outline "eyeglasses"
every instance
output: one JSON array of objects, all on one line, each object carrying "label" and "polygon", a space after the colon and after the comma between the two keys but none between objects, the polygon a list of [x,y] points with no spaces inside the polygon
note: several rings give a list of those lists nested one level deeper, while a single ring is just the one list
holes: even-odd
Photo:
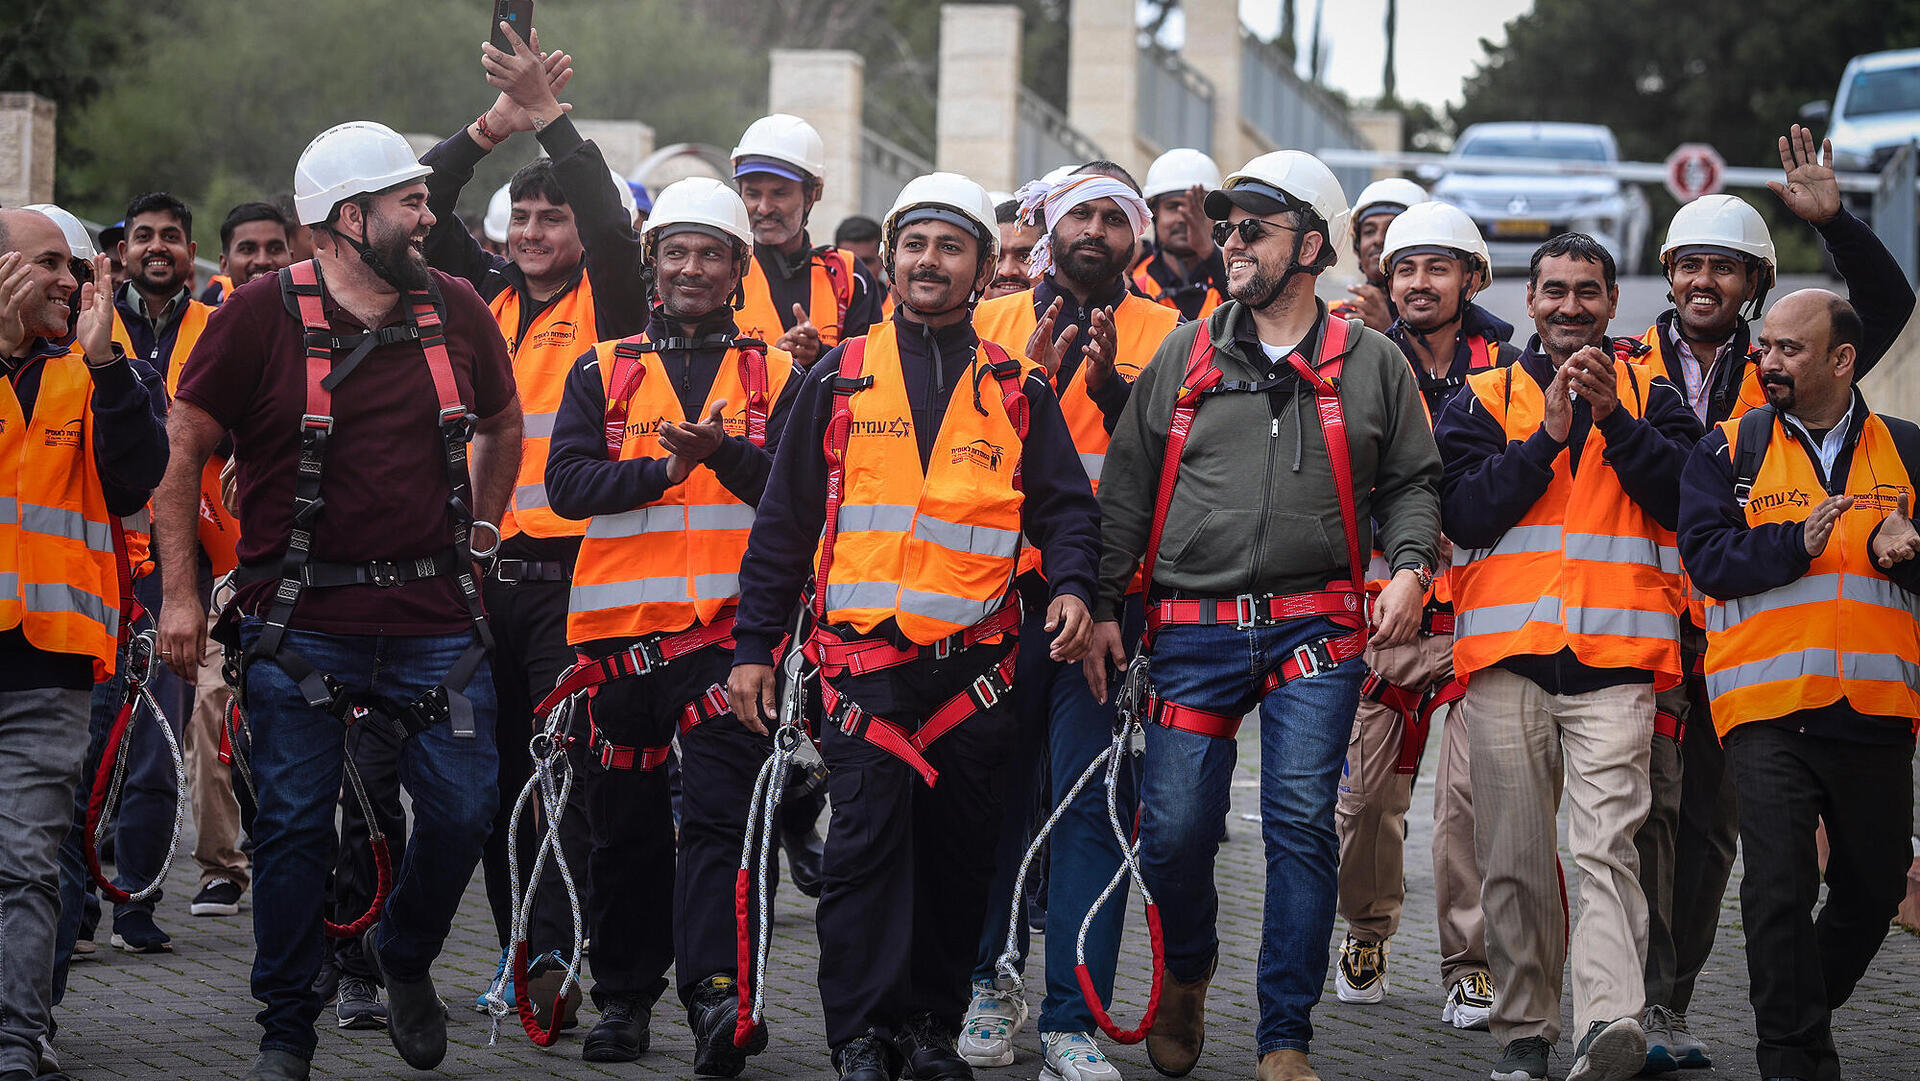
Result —
[{"label": "eyeglasses", "polygon": [[1237,222],[1217,221],[1212,228],[1212,239],[1215,244],[1223,246],[1234,233],[1238,233],[1243,243],[1250,245],[1256,242],[1268,232],[1296,231],[1294,227],[1268,222],[1258,218],[1248,217]]},{"label": "eyeglasses", "polygon": [[70,272],[79,284],[83,285],[93,282],[94,278],[93,269],[91,261],[75,257],[70,257],[69,264]]}]

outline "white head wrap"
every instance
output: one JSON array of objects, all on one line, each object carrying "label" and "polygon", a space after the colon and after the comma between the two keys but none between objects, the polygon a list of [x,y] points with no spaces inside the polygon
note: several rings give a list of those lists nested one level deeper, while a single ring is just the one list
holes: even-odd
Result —
[{"label": "white head wrap", "polygon": [[1060,219],[1076,206],[1105,198],[1113,199],[1126,215],[1137,239],[1148,235],[1153,214],[1138,192],[1124,182],[1102,174],[1078,174],[1065,177],[1055,184],[1042,179],[1028,182],[1014,194],[1019,199],[1021,216],[1027,220],[1044,221],[1047,237],[1034,246],[1029,262],[1029,274],[1037,282],[1053,268],[1051,252],[1051,233]]}]

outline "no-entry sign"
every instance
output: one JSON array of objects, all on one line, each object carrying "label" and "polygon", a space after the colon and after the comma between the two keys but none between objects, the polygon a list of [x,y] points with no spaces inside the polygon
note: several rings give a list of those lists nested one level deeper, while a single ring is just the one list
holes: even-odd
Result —
[{"label": "no-entry sign", "polygon": [[1721,191],[1726,168],[1724,160],[1712,146],[1704,143],[1681,144],[1666,159],[1665,187],[1675,198],[1683,204]]}]

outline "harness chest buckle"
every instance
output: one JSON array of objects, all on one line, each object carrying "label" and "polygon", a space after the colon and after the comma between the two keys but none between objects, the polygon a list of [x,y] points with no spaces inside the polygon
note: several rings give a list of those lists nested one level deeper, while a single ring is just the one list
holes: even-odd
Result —
[{"label": "harness chest buckle", "polygon": [[303,427],[316,430],[323,434],[331,434],[334,424],[334,418],[330,415],[303,414],[302,421]]},{"label": "harness chest buckle", "polygon": [[1298,670],[1298,678],[1312,678],[1318,675],[1324,670],[1334,667],[1334,661],[1323,639],[1298,646],[1293,649],[1292,655]]},{"label": "harness chest buckle", "polygon": [[400,574],[398,565],[390,561],[372,561],[367,565],[371,583],[381,588],[388,588],[400,584]]},{"label": "harness chest buckle", "polygon": [[975,700],[981,709],[990,709],[1000,700],[1001,694],[1000,690],[990,676],[994,674],[990,672],[977,677],[973,682],[970,689]]},{"label": "harness chest buckle", "polygon": [[1261,624],[1257,598],[1252,593],[1243,593],[1234,598],[1235,607],[1236,629],[1247,630],[1258,628]]},{"label": "harness chest buckle", "polygon": [[646,637],[635,642],[627,651],[634,665],[635,674],[646,674],[658,668],[666,667],[668,660],[661,651],[658,641],[652,637]]}]

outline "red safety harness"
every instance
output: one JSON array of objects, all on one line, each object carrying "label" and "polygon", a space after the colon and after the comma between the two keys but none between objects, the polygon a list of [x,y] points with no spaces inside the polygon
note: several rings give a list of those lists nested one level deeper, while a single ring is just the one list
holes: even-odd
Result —
[{"label": "red safety harness", "polygon": [[[1349,445],[1337,386],[1354,322],[1329,316],[1319,354],[1326,359],[1316,369],[1297,349],[1285,359],[1295,375],[1312,390],[1336,489],[1348,549],[1349,581],[1329,583],[1325,590],[1301,594],[1242,594],[1230,599],[1165,600],[1149,605],[1146,647],[1161,626],[1230,624],[1243,629],[1270,627],[1295,619],[1326,616],[1351,629],[1301,645],[1262,680],[1261,697],[1298,678],[1310,678],[1362,654],[1368,639],[1364,575]],[[1206,322],[1199,323],[1169,426],[1144,561],[1143,577],[1149,589],[1185,446],[1202,399],[1213,393],[1271,391],[1278,380],[1255,383],[1228,382],[1213,359],[1214,349]],[[1146,717],[1155,723],[1216,738],[1234,738],[1242,719],[1169,701],[1150,694]]]},{"label": "red safety harness", "polygon": [[[807,657],[820,667],[823,706],[845,734],[863,739],[912,767],[931,788],[939,775],[924,757],[929,745],[976,713],[991,707],[1010,694],[1018,647],[1009,650],[1000,663],[974,680],[968,688],[940,705],[911,734],[903,726],[868,712],[833,687],[831,678],[876,672],[921,659],[945,659],[997,635],[1011,635],[1019,629],[1020,609],[1010,590],[1001,607],[981,621],[928,646],[899,647],[884,638],[844,639],[826,628],[826,590],[837,534],[838,514],[845,495],[847,449],[853,422],[852,396],[874,385],[872,375],[863,375],[865,337],[845,342],[833,388],[833,405],[822,446],[828,467],[824,527],[813,601],[816,629],[807,644]],[[977,348],[987,354],[987,373],[999,383],[1007,415],[1022,441],[1027,437],[1029,414],[1021,365],[997,344],[982,340]],[[1022,483],[1017,463],[1012,482],[1017,490]]]},{"label": "red safety harness", "polygon": [[613,365],[608,380],[608,402],[604,416],[604,431],[609,460],[618,460],[624,443],[632,399],[647,371],[642,359],[646,352],[688,351],[712,349],[740,350],[740,372],[746,395],[745,436],[755,447],[764,447],[771,400],[764,341],[721,334],[710,335],[703,338],[671,337],[655,341],[642,334],[625,339],[615,344]]}]

